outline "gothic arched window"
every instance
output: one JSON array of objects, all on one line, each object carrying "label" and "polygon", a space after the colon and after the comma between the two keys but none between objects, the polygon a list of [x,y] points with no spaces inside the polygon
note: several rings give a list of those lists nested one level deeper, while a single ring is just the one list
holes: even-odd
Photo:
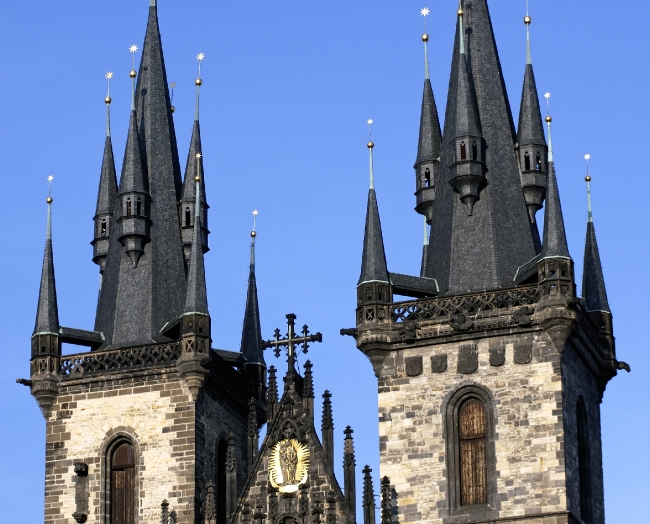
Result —
[{"label": "gothic arched window", "polygon": [[466,146],[464,141],[462,141],[460,145],[460,152],[461,160],[465,160],[467,156],[466,150]]},{"label": "gothic arched window", "polygon": [[226,496],[227,498],[226,481],[227,441],[225,439],[221,439],[217,444],[216,455],[216,488],[215,492],[216,498],[216,504],[217,524],[226,524],[227,518],[227,505]]},{"label": "gothic arched window", "polygon": [[486,424],[485,407],[480,400],[473,398],[464,402],[459,410],[458,421],[458,426],[460,465],[461,505],[487,504],[486,443]]},{"label": "gothic arched window", "polygon": [[132,212],[131,199],[129,198],[127,198],[127,202],[126,213],[127,216],[131,216]]},{"label": "gothic arched window", "polygon": [[430,172],[429,168],[426,168],[425,173],[425,187],[429,187],[431,183],[430,176]]},{"label": "gothic arched window", "polygon": [[591,522],[591,471],[590,448],[587,412],[583,399],[580,397],[577,403],[577,426],[578,462],[580,495],[580,513],[583,522]]},{"label": "gothic arched window", "polygon": [[536,155],[536,170],[539,171],[541,170],[541,156],[539,152]]},{"label": "gothic arched window", "polygon": [[101,237],[106,237],[107,233],[106,222],[106,220],[102,220],[101,225],[101,229],[100,231]]},{"label": "gothic arched window", "polygon": [[141,200],[139,197],[136,202],[136,215],[139,216],[141,215],[141,210],[142,212],[141,205]]},{"label": "gothic arched window", "polygon": [[472,158],[473,160],[477,160],[478,158],[478,149],[476,141],[473,141],[472,146]]},{"label": "gothic arched window", "polygon": [[185,226],[190,226],[191,218],[190,209],[191,208],[187,207],[185,209]]},{"label": "gothic arched window", "polygon": [[124,441],[113,449],[110,458],[110,506],[111,524],[135,524],[135,454],[133,445],[129,441]]},{"label": "gothic arched window", "polygon": [[525,164],[525,171],[529,171],[530,169],[530,157],[528,152],[525,152],[524,162]]}]

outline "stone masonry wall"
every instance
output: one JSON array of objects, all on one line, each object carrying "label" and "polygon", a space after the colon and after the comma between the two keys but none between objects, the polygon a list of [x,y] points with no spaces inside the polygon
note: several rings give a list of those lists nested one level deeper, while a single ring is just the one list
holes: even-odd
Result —
[{"label": "stone masonry wall", "polygon": [[[473,341],[417,347],[413,346],[388,354],[379,378],[379,420],[381,475],[390,477],[394,493],[393,521],[400,524],[415,523],[439,524],[457,522],[492,522],[504,517],[520,522],[546,524],[567,522],[562,414],[562,386],[559,362],[559,356],[544,333],[539,332],[479,339]],[[462,386],[476,384],[488,389],[493,398],[494,427],[493,442],[495,470],[492,499],[496,507],[476,511],[462,516],[449,508],[448,456],[444,437],[445,431],[444,401]],[[478,369],[469,375],[458,372],[459,345],[476,344],[478,351]],[[532,362],[524,364],[514,363],[515,346],[532,346]],[[422,356],[422,373],[416,376],[407,376],[405,363],[407,358]],[[447,369],[442,372],[432,372],[431,356],[447,354]],[[505,348],[505,362],[498,366],[491,365],[489,349]]]},{"label": "stone masonry wall", "polygon": [[45,524],[69,524],[76,509],[74,462],[88,463],[89,518],[87,522],[91,524],[104,524],[103,510],[102,475],[106,464],[105,449],[116,435],[129,436],[135,444],[137,452],[136,484],[138,492],[137,522],[149,524],[160,521],[160,504],[164,498],[169,501],[169,508],[177,511],[179,524],[194,523],[194,447],[195,420],[194,407],[188,392],[184,390],[175,370],[149,372],[138,374],[125,374],[111,380],[66,381],[62,383],[58,400],[46,425],[46,457]]}]

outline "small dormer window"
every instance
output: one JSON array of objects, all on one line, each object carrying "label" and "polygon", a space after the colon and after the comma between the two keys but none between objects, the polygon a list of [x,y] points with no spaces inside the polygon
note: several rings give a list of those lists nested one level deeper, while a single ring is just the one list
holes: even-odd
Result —
[{"label": "small dormer window", "polygon": [[478,160],[478,149],[476,141],[473,141],[472,148],[472,159],[474,160]]},{"label": "small dormer window", "polygon": [[185,226],[190,226],[191,216],[189,207],[186,207],[185,210]]},{"label": "small dormer window", "polygon": [[429,187],[431,182],[430,179],[430,171],[428,167],[425,171],[425,187]]},{"label": "small dormer window", "polygon": [[106,237],[107,235],[107,231],[106,220],[102,220],[100,228],[100,234],[102,238]]},{"label": "small dormer window", "polygon": [[130,197],[129,199],[127,199],[126,211],[126,215],[129,216],[133,215],[132,214],[132,205]]},{"label": "small dormer window", "polygon": [[460,147],[460,152],[461,160],[465,160],[467,158],[466,147],[465,143],[466,142],[462,141]]},{"label": "small dormer window", "polygon": [[536,155],[536,169],[537,171],[541,171],[541,156],[539,152]]},{"label": "small dormer window", "polygon": [[528,151],[527,153],[526,151],[524,160],[525,166],[525,170],[528,171],[530,170],[530,157]]}]

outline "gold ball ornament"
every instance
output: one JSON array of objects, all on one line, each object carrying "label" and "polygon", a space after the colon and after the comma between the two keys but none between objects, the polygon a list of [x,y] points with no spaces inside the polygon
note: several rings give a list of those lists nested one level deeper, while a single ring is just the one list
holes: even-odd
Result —
[{"label": "gold ball ornament", "polygon": [[201,178],[199,175],[196,175],[194,179],[196,183],[197,182],[200,182]]},{"label": "gold ball ornament", "polygon": [[50,196],[48,196],[46,200],[47,203],[50,204],[53,202],[53,198]]},{"label": "gold ball ornament", "polygon": [[429,35],[426,33],[425,32],[422,36],[422,41],[424,42],[428,42],[429,38]]},{"label": "gold ball ornament", "polygon": [[173,105],[170,107],[171,113],[173,113],[175,112],[175,107]]},{"label": "gold ball ornament", "polygon": [[105,101],[106,104],[109,105],[112,103],[112,98],[109,96],[107,96],[104,101]]},{"label": "gold ball ornament", "polygon": [[197,79],[196,77],[195,84],[196,86],[200,86],[202,85],[202,81],[200,77],[198,77]]},{"label": "gold ball ornament", "polygon": [[250,237],[251,236],[253,238],[254,238],[258,235],[257,234],[255,231],[251,231]]},{"label": "gold ball ornament", "polygon": [[462,9],[463,8],[459,8],[457,12],[457,15],[461,17],[462,17],[464,13]]},{"label": "gold ball ornament", "polygon": [[548,114],[545,118],[545,121],[548,123],[552,122],[552,117],[549,115]]},{"label": "gold ball ornament", "polygon": [[373,149],[374,147],[374,143],[371,141],[370,140],[367,144],[367,146],[369,149]]},{"label": "gold ball ornament", "polygon": [[531,17],[527,15],[526,15],[524,19],[524,23],[527,25],[530,25],[532,21]]},{"label": "gold ball ornament", "polygon": [[590,182],[591,180],[591,176],[587,175],[585,178],[586,183],[587,182]]},{"label": "gold ball ornament", "polygon": [[135,70],[131,70],[129,74],[130,78],[136,78],[137,74]]}]

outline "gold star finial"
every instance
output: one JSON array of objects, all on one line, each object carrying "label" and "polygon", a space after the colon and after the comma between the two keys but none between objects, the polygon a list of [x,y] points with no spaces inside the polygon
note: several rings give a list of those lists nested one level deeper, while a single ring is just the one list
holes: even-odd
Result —
[{"label": "gold star finial", "polygon": [[198,153],[195,154],[197,155],[195,155],[197,159],[199,159],[203,156],[202,155],[199,151]]},{"label": "gold star finial", "polygon": [[107,105],[111,103],[113,101],[112,100],[110,96],[110,82],[113,77],[113,72],[110,71],[105,74],[105,77],[107,81],[107,94],[105,98],[105,102]]},{"label": "gold star finial", "polygon": [[428,16],[430,14],[430,10],[429,9],[425,7],[420,10],[420,14],[424,17]]},{"label": "gold star finial", "polygon": [[105,78],[108,80],[112,79],[113,76],[113,72],[110,72],[110,71],[106,73]]},{"label": "gold star finial", "polygon": [[132,55],[132,69],[130,73],[130,78],[135,78],[137,73],[136,74],[134,64],[135,54],[138,50],[138,45],[134,44],[129,47],[129,51]]},{"label": "gold star finial", "polygon": [[138,48],[139,47],[135,44],[134,44],[129,47],[129,51],[132,53],[133,53],[137,52]]},{"label": "gold star finial", "polygon": [[550,92],[546,92],[544,95],[545,100],[546,98],[547,114],[549,113],[549,105],[551,94]]},{"label": "gold star finial", "polygon": [[591,157],[591,155],[590,154],[586,154],[584,157],[584,159],[588,162]]},{"label": "gold star finial", "polygon": [[251,234],[252,238],[256,236],[256,220],[258,213],[260,212],[256,209],[252,211],[252,214],[254,219],[253,228]]},{"label": "gold star finial", "polygon": [[198,62],[198,72],[197,85],[201,85],[198,82],[200,78],[201,70],[201,64],[205,57],[205,54],[201,52],[196,57],[196,58]]},{"label": "gold star finial", "polygon": [[50,203],[52,202],[51,193],[51,188],[54,177],[53,175],[49,175],[47,178],[48,182],[48,193],[47,202]]}]

